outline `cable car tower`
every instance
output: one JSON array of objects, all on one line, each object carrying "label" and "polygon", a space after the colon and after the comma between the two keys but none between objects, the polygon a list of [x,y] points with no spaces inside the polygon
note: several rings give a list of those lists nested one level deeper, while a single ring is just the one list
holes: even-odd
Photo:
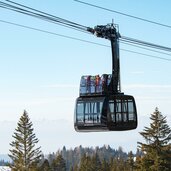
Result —
[{"label": "cable car tower", "polygon": [[120,35],[117,28],[117,25],[112,24],[104,25],[99,25],[94,28],[88,28],[87,30],[98,37],[107,39],[111,42],[112,58],[112,74],[104,74],[101,76],[98,75],[94,76],[87,75],[81,77],[80,86],[80,96],[76,100],[74,123],[75,130],[81,132],[107,131],[118,131],[131,130],[137,128],[137,113],[135,101],[133,96],[129,95],[125,95],[121,90],[120,77],[119,50],[119,39]]}]

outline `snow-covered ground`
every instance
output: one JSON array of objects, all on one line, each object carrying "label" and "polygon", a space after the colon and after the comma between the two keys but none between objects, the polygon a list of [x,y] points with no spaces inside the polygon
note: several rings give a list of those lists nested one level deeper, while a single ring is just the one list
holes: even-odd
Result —
[{"label": "snow-covered ground", "polygon": [[0,171],[11,171],[11,169],[7,166],[0,166]]}]

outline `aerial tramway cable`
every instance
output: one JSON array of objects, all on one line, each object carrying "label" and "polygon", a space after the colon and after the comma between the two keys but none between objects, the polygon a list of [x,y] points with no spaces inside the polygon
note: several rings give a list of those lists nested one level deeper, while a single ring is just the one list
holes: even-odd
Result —
[{"label": "aerial tramway cable", "polygon": [[[87,27],[76,23],[53,15],[47,13],[30,7],[14,2],[10,0],[4,0],[7,2],[4,2],[0,1],[0,7],[3,8],[17,12],[34,17],[46,21],[56,24],[71,28],[71,29],[75,29],[82,32],[89,33],[91,32],[89,31],[94,29],[93,28]],[[163,50],[164,51],[166,51],[171,52],[171,48],[155,44],[131,38],[125,36],[121,36],[118,40],[122,43],[128,43],[129,45],[136,46],[140,46],[138,47],[144,49],[144,47],[148,47],[152,51],[155,51],[151,49],[156,49],[161,50],[158,52],[164,54]],[[137,53],[143,55],[144,55],[152,57],[155,57],[155,55],[150,55],[139,52]],[[164,59],[161,57],[156,57],[162,59]],[[129,51],[131,52],[133,51],[127,50],[125,51]],[[166,55],[170,55],[171,57],[171,53]],[[38,29],[36,30],[40,30],[42,29]],[[69,37],[71,36],[67,36],[65,37]],[[95,43],[93,44],[97,44],[99,43]],[[106,46],[108,45],[104,45],[102,46]],[[136,53],[135,50],[134,53]],[[165,59],[168,60],[170,59]],[[88,40],[87,42],[89,42]]]},{"label": "aerial tramway cable", "polygon": [[138,16],[128,14],[118,11],[110,9],[103,7],[93,4],[89,3],[79,0],[73,0],[75,1],[83,4],[86,5],[100,9],[110,12],[119,14],[120,15],[135,19],[150,23],[151,24],[153,24],[164,27],[169,28],[171,29],[171,25],[161,23],[147,19],[140,17],[136,17]]},{"label": "aerial tramway cable", "polygon": [[84,26],[70,21],[65,19],[63,19],[59,17],[57,17],[53,15],[43,12],[39,10],[37,10],[33,8],[31,8],[21,4],[13,2],[14,1],[7,1],[10,3],[7,3],[0,1],[0,7],[3,8],[10,10],[27,15],[43,20],[54,23],[54,24],[58,24],[62,25],[66,27],[69,27],[73,29],[76,29],[83,32],[87,32],[87,27]]}]

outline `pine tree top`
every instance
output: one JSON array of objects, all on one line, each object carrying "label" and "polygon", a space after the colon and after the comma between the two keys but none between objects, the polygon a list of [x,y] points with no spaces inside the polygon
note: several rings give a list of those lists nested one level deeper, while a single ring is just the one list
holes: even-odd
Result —
[{"label": "pine tree top", "polygon": [[143,155],[141,159],[140,157],[140,162],[139,164],[143,170],[156,170],[157,167],[158,171],[169,170],[171,169],[170,161],[171,151],[171,142],[170,144],[171,138],[171,129],[167,123],[167,121],[166,117],[164,117],[158,109],[157,107],[153,113],[152,113],[150,118],[151,122],[149,127],[145,127],[143,131],[139,133],[143,136],[144,140],[145,138],[146,143],[138,142],[140,148],[143,152]]},{"label": "pine tree top", "polygon": [[158,140],[161,144],[162,145],[168,144],[168,143],[171,139],[171,129],[167,123],[167,121],[166,117],[164,117],[158,109],[157,107],[153,113],[152,113],[150,118],[152,122],[150,123],[150,127],[144,127],[144,130],[139,133],[143,136],[147,143],[151,144],[157,142]]},{"label": "pine tree top", "polygon": [[13,163],[11,166],[11,168],[15,169],[20,170],[27,168],[33,167],[39,160],[41,156],[41,152],[40,147],[36,148],[36,144],[37,144],[39,140],[37,139],[35,134],[33,131],[33,125],[26,111],[24,109],[24,112],[22,116],[20,118],[17,124],[17,128],[16,128],[14,133],[12,137],[14,138],[14,142],[13,140],[10,144],[12,148],[12,149],[8,150],[10,151],[9,157],[12,159]]}]

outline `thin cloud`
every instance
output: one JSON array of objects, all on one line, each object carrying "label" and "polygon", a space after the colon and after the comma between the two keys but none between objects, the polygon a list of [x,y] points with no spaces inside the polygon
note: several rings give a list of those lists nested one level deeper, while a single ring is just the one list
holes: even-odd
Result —
[{"label": "thin cloud", "polygon": [[171,89],[171,85],[166,85],[152,84],[131,84],[127,85],[123,85],[123,88],[128,89],[132,89],[132,88],[136,89],[134,88],[144,89],[148,88],[153,89],[153,88],[158,89],[167,89],[165,88],[170,89]]},{"label": "thin cloud", "polygon": [[142,71],[133,71],[129,73],[139,75],[141,74],[144,74],[146,72]]},{"label": "thin cloud", "polygon": [[40,87],[47,88],[78,88],[79,86],[78,85],[70,84],[52,84],[48,85],[44,85]]},{"label": "thin cloud", "polygon": [[0,100],[0,107],[11,107],[26,106],[36,106],[41,105],[52,104],[63,101],[64,102],[68,101],[71,102],[75,101],[75,98],[73,97],[55,97],[57,98],[52,97],[49,97],[45,98],[32,98],[28,100],[23,99],[13,100],[3,100],[5,101]]},{"label": "thin cloud", "polygon": [[159,101],[157,100],[164,101],[170,101],[171,99],[170,95],[169,97],[168,97],[154,96],[156,97],[152,96],[136,96],[136,99],[139,100],[152,101],[157,101],[155,100]]}]

